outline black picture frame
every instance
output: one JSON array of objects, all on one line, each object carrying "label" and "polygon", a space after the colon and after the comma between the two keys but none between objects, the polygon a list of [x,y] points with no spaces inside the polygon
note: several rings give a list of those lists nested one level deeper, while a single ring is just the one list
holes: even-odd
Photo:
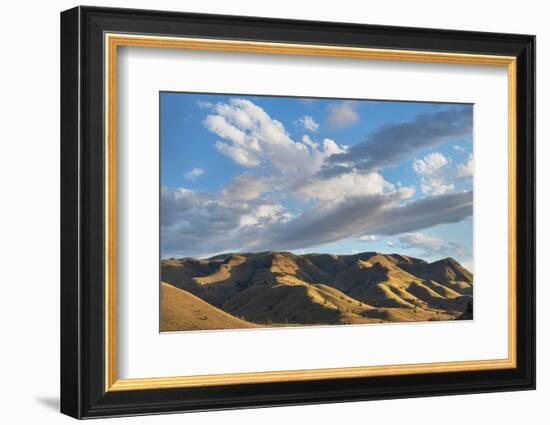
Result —
[{"label": "black picture frame", "polygon": [[[76,418],[81,418],[306,404],[535,389],[535,36],[529,35],[442,30],[248,17],[89,7],[78,7],[61,12],[61,412]],[[287,43],[304,43],[322,45],[514,56],[517,60],[517,366],[512,369],[288,382],[111,392],[105,392],[104,291],[104,151],[104,32],[130,33]]]}]

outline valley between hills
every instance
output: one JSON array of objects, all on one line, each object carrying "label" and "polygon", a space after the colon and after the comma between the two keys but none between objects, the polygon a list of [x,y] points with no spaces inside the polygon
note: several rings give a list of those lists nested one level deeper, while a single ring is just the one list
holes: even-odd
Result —
[{"label": "valley between hills", "polygon": [[311,254],[299,255],[288,252],[274,252],[226,254],[204,259],[185,258],[179,259],[166,259],[161,261],[160,328],[161,332],[196,330],[231,329],[295,326],[363,324],[394,322],[469,320],[473,318],[473,274],[454,259],[448,258],[432,262],[403,255],[368,252],[350,255]]}]

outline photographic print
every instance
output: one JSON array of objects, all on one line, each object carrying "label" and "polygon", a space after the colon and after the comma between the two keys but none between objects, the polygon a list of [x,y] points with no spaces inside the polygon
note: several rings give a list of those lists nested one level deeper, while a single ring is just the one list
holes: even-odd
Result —
[{"label": "photographic print", "polygon": [[473,105],[449,103],[169,92],[160,92],[160,332],[325,325],[343,325],[462,320],[473,320]]}]

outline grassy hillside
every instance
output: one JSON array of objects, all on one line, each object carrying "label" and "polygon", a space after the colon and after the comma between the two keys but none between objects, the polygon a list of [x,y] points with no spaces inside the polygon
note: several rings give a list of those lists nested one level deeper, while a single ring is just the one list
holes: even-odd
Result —
[{"label": "grassy hillside", "polygon": [[161,293],[160,330],[164,332],[166,331],[220,329],[252,328],[258,326],[242,320],[214,307],[197,297],[184,290],[175,287],[162,281],[161,286]]},{"label": "grassy hillside", "polygon": [[[472,317],[473,275],[454,259],[449,258],[430,263],[423,260],[396,254],[383,254],[372,252],[341,256],[322,254],[297,255],[287,252],[262,252],[219,255],[208,259],[196,259],[190,258],[163,260],[161,264],[162,280],[171,284],[173,289],[163,298],[174,316],[183,307],[170,300],[176,288],[204,303],[200,308],[219,312],[241,322],[226,325],[231,327],[260,326],[280,326],[330,324],[342,324],[467,319]],[[186,311],[186,320],[172,321],[171,330],[200,329],[218,329],[214,319],[189,319]]]}]

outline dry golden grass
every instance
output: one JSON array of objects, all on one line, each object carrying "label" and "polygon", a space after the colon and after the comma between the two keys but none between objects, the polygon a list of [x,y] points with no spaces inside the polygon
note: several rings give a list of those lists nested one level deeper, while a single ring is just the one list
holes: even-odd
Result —
[{"label": "dry golden grass", "polygon": [[192,330],[231,329],[242,328],[254,328],[258,325],[241,320],[209,304],[186,291],[177,288],[167,283],[161,282],[160,311],[160,330],[163,332],[169,331]]},{"label": "dry golden grass", "polygon": [[163,285],[161,330],[220,329],[255,327],[341,324],[451,320],[461,316],[464,311],[472,305],[472,274],[451,258],[431,263],[410,257],[394,254],[364,253],[346,256],[322,254],[295,255],[287,252],[262,252],[264,253],[222,255],[206,260],[187,259],[162,261],[162,269]]}]

